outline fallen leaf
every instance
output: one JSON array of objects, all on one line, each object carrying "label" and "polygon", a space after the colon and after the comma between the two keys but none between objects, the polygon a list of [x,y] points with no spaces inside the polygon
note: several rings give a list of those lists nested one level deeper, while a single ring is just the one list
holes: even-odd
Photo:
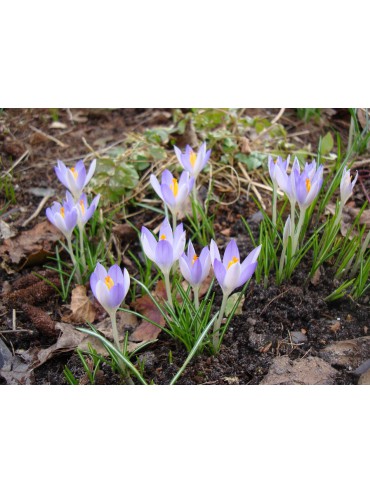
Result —
[{"label": "fallen leaf", "polygon": [[88,322],[91,323],[95,320],[96,312],[94,307],[86,293],[86,287],[82,285],[78,285],[72,290],[71,303],[70,307],[72,314],[66,317],[63,317],[63,321],[69,322],[82,323]]},{"label": "fallen leaf", "polygon": [[54,129],[66,129],[67,127],[68,126],[64,123],[59,121],[53,121],[49,126],[49,128]]},{"label": "fallen leaf", "polygon": [[[137,299],[133,304],[134,309],[139,313],[145,316],[157,324],[163,327],[165,325],[165,321],[161,313],[148,294],[142,297]],[[160,328],[145,320],[144,319],[130,336],[129,340],[133,342],[143,342],[156,339],[161,331]],[[167,299],[165,288],[163,281],[159,281],[153,294],[160,304],[165,299]]]},{"label": "fallen leaf", "polygon": [[331,324],[330,327],[329,326],[331,332],[336,333],[338,332],[341,326],[340,322],[338,321],[333,321],[335,322]]},{"label": "fallen leaf", "polygon": [[[233,309],[240,295],[240,293],[233,293],[228,299],[226,304],[225,315],[227,317],[229,316]],[[243,295],[240,300],[238,305],[234,313],[234,315],[241,315],[242,313],[242,308],[245,300],[245,296]]]},{"label": "fallen leaf", "polygon": [[22,261],[24,261],[22,267],[31,263],[32,261],[34,265],[37,262],[42,262],[50,252],[53,246],[63,235],[48,221],[43,221],[30,230],[24,231],[15,237],[13,238],[8,238],[0,247],[0,255],[15,264],[18,264]]},{"label": "fallen leaf", "polygon": [[6,240],[13,237],[17,235],[17,232],[9,225],[4,221],[0,219],[0,239]]}]

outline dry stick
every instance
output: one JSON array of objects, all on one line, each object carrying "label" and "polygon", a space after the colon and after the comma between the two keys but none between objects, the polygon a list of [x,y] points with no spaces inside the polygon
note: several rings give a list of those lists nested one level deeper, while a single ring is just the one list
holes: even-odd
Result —
[{"label": "dry stick", "polygon": [[30,152],[28,150],[24,152],[21,157],[17,160],[16,161],[9,170],[5,171],[2,175],[1,178],[3,178],[7,175],[11,173],[15,168],[17,165],[21,163],[23,159],[24,159],[28,156]]},{"label": "dry stick", "polygon": [[31,221],[37,217],[43,208],[45,204],[52,195],[51,194],[47,194],[41,201],[38,206],[34,213],[26,220],[23,222],[22,227],[24,227],[28,225]]},{"label": "dry stick", "polygon": [[293,288],[288,288],[288,289],[284,291],[275,297],[271,300],[270,301],[263,309],[260,313],[260,315],[262,315],[272,303],[278,299],[292,289]]},{"label": "dry stick", "polygon": [[31,125],[29,125],[29,128],[38,133],[42,135],[49,140],[53,141],[54,142],[59,146],[64,148],[69,147],[67,146],[69,145],[65,144],[58,139],[54,137]]},{"label": "dry stick", "polygon": [[256,196],[260,202],[263,209],[266,210],[266,206],[263,201],[262,197],[257,189],[257,188],[254,183],[245,169],[241,164],[242,163],[238,163],[238,165],[246,179],[247,179],[248,183],[250,183],[251,187],[254,192]]}]

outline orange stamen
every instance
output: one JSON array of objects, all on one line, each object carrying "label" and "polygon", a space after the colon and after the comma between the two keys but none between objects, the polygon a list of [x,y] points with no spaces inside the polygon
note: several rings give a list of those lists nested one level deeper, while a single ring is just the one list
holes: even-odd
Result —
[{"label": "orange stamen", "polygon": [[231,261],[229,261],[227,268],[228,269],[234,264],[240,261],[239,260],[238,258],[234,256]]},{"label": "orange stamen", "polygon": [[60,212],[61,215],[64,219],[65,215],[65,211],[64,207],[61,207]]},{"label": "orange stamen", "polygon": [[171,189],[175,197],[177,196],[178,192],[178,183],[177,179],[173,178],[172,180],[172,184],[170,185],[170,189]]},{"label": "orange stamen", "polygon": [[191,151],[190,154],[189,158],[191,166],[194,167],[194,166],[196,162],[197,156],[195,152]]},{"label": "orange stamen", "polygon": [[78,177],[78,173],[73,166],[72,168],[71,166],[70,170],[72,173],[75,179],[79,178]]},{"label": "orange stamen", "polygon": [[192,261],[192,266],[195,262],[196,261],[198,260],[198,256],[196,255],[194,255]]},{"label": "orange stamen", "polygon": [[104,281],[109,290],[114,286],[114,282],[112,278],[108,275],[109,276],[106,276]]},{"label": "orange stamen", "polygon": [[311,183],[310,179],[307,178],[306,181],[306,188],[307,192],[310,192],[311,187]]},{"label": "orange stamen", "polygon": [[83,202],[82,198],[79,202],[81,208],[82,214],[85,214],[84,200]]},{"label": "orange stamen", "polygon": [[163,234],[160,236],[160,240],[166,240],[166,236],[167,235]]}]

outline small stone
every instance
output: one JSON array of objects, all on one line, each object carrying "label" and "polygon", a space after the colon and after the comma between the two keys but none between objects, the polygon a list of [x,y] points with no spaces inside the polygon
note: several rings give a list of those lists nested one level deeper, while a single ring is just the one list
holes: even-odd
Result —
[{"label": "small stone", "polygon": [[248,318],[247,319],[247,324],[252,325],[250,326],[255,326],[257,322],[258,321],[250,317]]},{"label": "small stone", "polygon": [[333,385],[337,371],[320,358],[311,356],[298,360],[291,361],[288,356],[281,356],[274,359],[271,365],[268,373],[261,382],[261,385]]},{"label": "small stone", "polygon": [[370,359],[368,359],[360,365],[357,369],[353,371],[353,374],[357,375],[361,375],[366,372],[366,371],[370,369]]},{"label": "small stone", "polygon": [[5,368],[10,362],[12,360],[13,356],[11,352],[5,344],[1,338],[0,340],[0,369],[4,367],[5,370]]},{"label": "small stone", "polygon": [[359,379],[358,384],[359,385],[370,385],[370,369],[363,373]]},{"label": "small stone", "polygon": [[300,331],[292,331],[294,332],[290,332],[291,337],[294,344],[302,344],[306,342],[307,342],[307,336],[303,333]]},{"label": "small stone", "polygon": [[346,367],[348,369],[357,368],[361,363],[370,358],[370,336],[360,337],[360,338],[341,341],[336,342],[331,344],[324,349],[320,351],[320,356],[331,365]]},{"label": "small stone", "polygon": [[336,320],[337,321],[333,321],[329,327],[330,331],[334,333],[337,333],[339,330],[341,326],[340,323],[340,321]]}]

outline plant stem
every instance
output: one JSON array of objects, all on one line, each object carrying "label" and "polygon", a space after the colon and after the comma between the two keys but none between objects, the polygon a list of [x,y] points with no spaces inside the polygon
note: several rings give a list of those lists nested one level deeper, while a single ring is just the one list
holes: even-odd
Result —
[{"label": "plant stem", "polygon": [[73,250],[72,244],[71,237],[68,237],[67,240],[68,248],[71,259],[73,264],[75,268],[75,277],[76,281],[78,284],[82,284],[82,278],[79,266],[77,263]]},{"label": "plant stem", "polygon": [[167,298],[168,301],[171,307],[172,309],[173,307],[173,303],[172,298],[170,281],[169,277],[169,273],[164,273],[165,283]]},{"label": "plant stem", "polygon": [[[120,346],[118,333],[116,316],[117,312],[116,311],[110,314],[111,323],[112,327],[112,331],[114,342],[114,344],[117,350],[122,354],[122,350]],[[118,364],[123,374],[125,379],[128,384],[132,385],[134,384],[124,363],[121,359]]]},{"label": "plant stem", "polygon": [[177,224],[177,220],[176,213],[173,213],[172,211],[172,226],[173,232],[174,234]]},{"label": "plant stem", "polygon": [[193,287],[194,299],[194,303],[196,310],[199,310],[199,286],[195,286]]},{"label": "plant stem", "polygon": [[86,269],[87,266],[86,261],[84,246],[84,227],[83,225],[79,223],[78,225],[79,231],[80,249],[80,253],[82,261],[83,268]]},{"label": "plant stem", "polygon": [[295,232],[295,206],[296,202],[295,200],[290,202],[291,204],[291,213],[290,217],[291,221],[291,228],[290,235],[292,239],[293,240]]},{"label": "plant stem", "polygon": [[193,198],[195,202],[198,202],[197,190],[196,186],[196,182],[194,180],[194,186],[193,184],[192,192]]},{"label": "plant stem", "polygon": [[296,232],[293,238],[293,241],[292,256],[294,256],[296,252],[297,247],[299,242],[299,238],[303,224],[305,216],[306,209],[301,209],[300,212],[299,222],[298,223]]},{"label": "plant stem", "polygon": [[273,188],[273,194],[272,213],[272,218],[273,226],[277,227],[276,226],[276,216],[277,210],[276,212],[277,206],[277,193],[276,186],[274,183]]},{"label": "plant stem", "polygon": [[215,351],[217,352],[219,343],[219,339],[220,337],[219,332],[226,307],[226,305],[229,295],[229,293],[223,293],[223,298],[219,314],[218,319],[217,319],[213,329],[213,346]]}]

